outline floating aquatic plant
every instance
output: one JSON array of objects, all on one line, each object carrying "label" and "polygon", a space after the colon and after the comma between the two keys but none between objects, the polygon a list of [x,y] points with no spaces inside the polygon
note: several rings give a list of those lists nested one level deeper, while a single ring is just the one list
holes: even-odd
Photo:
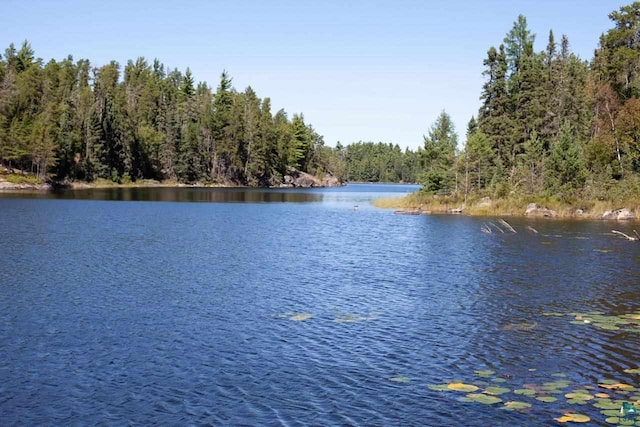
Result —
[{"label": "floating aquatic plant", "polygon": [[294,315],[290,317],[289,316],[289,320],[296,321],[304,321],[309,319],[313,317],[313,315],[308,313],[301,313],[299,314]]},{"label": "floating aquatic plant", "polygon": [[585,423],[590,421],[591,419],[587,416],[582,414],[572,413],[566,413],[562,416],[554,419],[558,422],[563,423],[571,422],[578,423]]},{"label": "floating aquatic plant", "polygon": [[518,410],[527,409],[532,407],[532,405],[528,403],[519,401],[509,401],[504,403],[504,407],[500,409],[511,410]]},{"label": "floating aquatic plant", "polygon": [[447,389],[455,391],[471,393],[476,391],[480,388],[474,385],[468,384],[467,384],[460,382],[453,382],[455,383],[450,383],[447,385]]},{"label": "floating aquatic plant", "polygon": [[567,314],[552,312],[544,312],[543,316],[553,316],[557,317],[566,316],[573,316],[573,320],[570,321],[571,324],[582,325],[589,325],[604,330],[615,331],[620,330],[640,332],[640,311],[618,315],[606,315],[598,310],[585,313],[567,313]]},{"label": "floating aquatic plant", "polygon": [[487,405],[490,405],[502,402],[502,399],[495,396],[489,395],[482,393],[471,393],[466,395],[466,398],[471,401]]},{"label": "floating aquatic plant", "polygon": [[389,381],[399,383],[408,383],[411,381],[408,377],[402,376],[395,376],[397,377],[392,377],[388,379]]},{"label": "floating aquatic plant", "polygon": [[540,396],[535,399],[544,403],[549,403],[557,401],[557,398],[552,396]]},{"label": "floating aquatic plant", "polygon": [[501,395],[506,393],[510,393],[511,389],[503,387],[494,386],[490,386],[483,391],[483,393],[491,395]]},{"label": "floating aquatic plant", "polygon": [[531,389],[524,388],[522,389],[518,389],[514,390],[514,393],[518,395],[530,396],[531,397],[536,395],[536,391]]},{"label": "floating aquatic plant", "polygon": [[337,322],[340,323],[353,323],[360,322],[377,320],[377,317],[373,314],[375,313],[371,313],[367,316],[362,316],[355,314],[344,314],[334,320]]},{"label": "floating aquatic plant", "polygon": [[488,378],[495,374],[496,372],[492,370],[477,370],[473,373],[477,376],[483,378]]}]

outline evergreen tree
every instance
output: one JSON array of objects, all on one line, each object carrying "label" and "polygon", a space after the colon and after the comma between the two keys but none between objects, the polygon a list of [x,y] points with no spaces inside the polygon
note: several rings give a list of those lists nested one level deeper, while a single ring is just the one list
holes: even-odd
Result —
[{"label": "evergreen tree", "polygon": [[453,124],[449,115],[443,111],[436,120],[429,131],[428,136],[424,136],[424,145],[422,157],[424,168],[424,172],[421,179],[424,191],[432,193],[445,192],[451,192],[455,190],[455,172],[454,168],[455,156],[455,152],[457,144],[457,136],[455,133]]}]

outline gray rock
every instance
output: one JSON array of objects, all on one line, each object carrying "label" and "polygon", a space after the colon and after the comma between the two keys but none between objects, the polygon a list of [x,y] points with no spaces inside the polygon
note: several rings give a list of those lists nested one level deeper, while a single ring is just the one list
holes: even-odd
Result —
[{"label": "gray rock", "polygon": [[323,187],[341,186],[343,183],[335,177],[329,174],[325,174],[322,179],[301,171],[291,168],[289,171],[289,175],[284,175],[284,182],[278,186],[281,187],[293,187],[300,188]]},{"label": "gray rock", "polygon": [[549,209],[545,207],[540,207],[534,203],[529,203],[525,211],[524,215],[532,217],[557,217],[557,212],[553,210]]},{"label": "gray rock", "polygon": [[602,215],[602,219],[613,220],[631,220],[637,217],[627,208],[622,208],[615,210],[611,211],[611,210],[607,211]]}]

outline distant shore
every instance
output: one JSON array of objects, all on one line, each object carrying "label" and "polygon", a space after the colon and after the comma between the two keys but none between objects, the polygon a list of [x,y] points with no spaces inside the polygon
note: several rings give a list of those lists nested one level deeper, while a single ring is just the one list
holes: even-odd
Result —
[{"label": "distant shore", "polygon": [[534,197],[530,198],[520,197],[508,199],[491,199],[487,197],[464,201],[449,197],[442,197],[426,195],[418,193],[413,193],[403,197],[378,199],[373,202],[374,206],[387,209],[394,209],[396,214],[405,215],[451,214],[477,216],[515,216],[536,218],[567,219],[596,219],[626,221],[637,221],[640,217],[640,204],[636,201],[596,201],[582,200],[571,203],[565,203],[555,200],[543,200]]},{"label": "distant shore", "polygon": [[[29,173],[19,172],[10,173],[5,170],[0,170],[0,192],[27,191],[45,192],[57,189],[70,189],[74,190],[91,189],[126,188],[149,188],[156,187],[179,188],[183,187],[188,188],[254,188],[231,183],[181,183],[174,180],[160,181],[147,179],[120,183],[104,179],[100,179],[90,182],[82,181],[60,182],[44,180]],[[345,185],[341,181],[326,177],[320,179],[302,172],[298,172],[295,176],[278,186],[272,187],[257,187],[261,188],[310,188],[331,187]]]}]

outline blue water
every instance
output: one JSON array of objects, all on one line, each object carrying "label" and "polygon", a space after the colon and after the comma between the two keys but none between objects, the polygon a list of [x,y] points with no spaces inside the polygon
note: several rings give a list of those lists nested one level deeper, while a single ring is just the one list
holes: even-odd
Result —
[{"label": "blue water", "polygon": [[[457,380],[486,387],[473,371],[490,368],[511,390],[565,376],[572,388],[593,387],[607,377],[639,387],[638,376],[623,371],[640,365],[640,334],[634,327],[611,331],[571,324],[572,317],[543,316],[546,311],[621,314],[640,309],[640,245],[609,234],[612,227],[629,233],[633,225],[598,222],[539,221],[507,218],[519,233],[482,233],[482,224],[496,219],[458,216],[404,216],[370,206],[371,199],[414,191],[416,187],[362,184],[335,189],[288,190],[143,189],[70,191],[51,195],[0,195],[0,424],[5,425],[485,425],[549,425],[570,406],[562,400],[545,404],[511,394],[500,397],[533,403],[527,411],[512,411],[459,400],[464,394],[429,390],[428,386]],[[590,404],[576,408],[602,425],[604,417]],[[389,381],[404,376],[409,382]],[[540,233],[526,232],[527,224]]]}]

